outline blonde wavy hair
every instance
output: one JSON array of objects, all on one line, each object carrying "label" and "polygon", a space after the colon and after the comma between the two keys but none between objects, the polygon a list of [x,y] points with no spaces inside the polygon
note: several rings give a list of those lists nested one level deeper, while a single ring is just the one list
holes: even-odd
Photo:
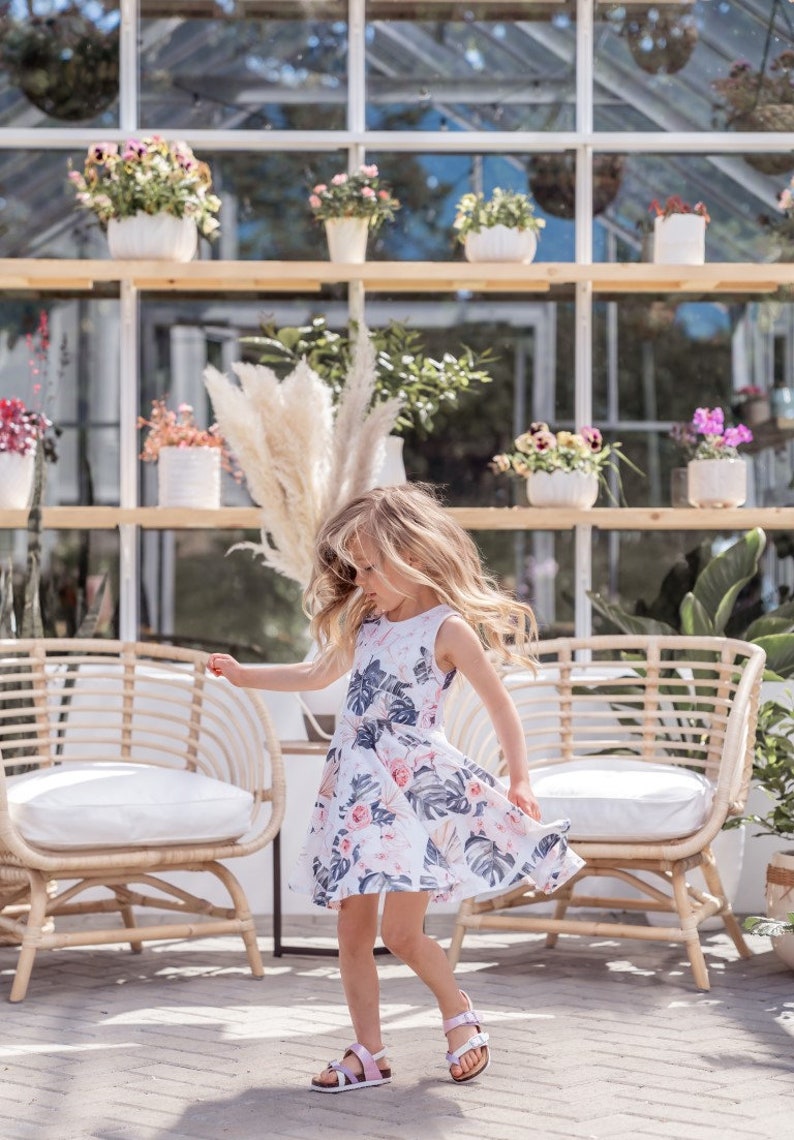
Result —
[{"label": "blonde wavy hair", "polygon": [[382,554],[384,561],[418,584],[429,587],[476,631],[484,646],[506,661],[526,665],[531,662],[538,629],[531,609],[499,588],[485,572],[474,541],[445,511],[431,486],[416,482],[374,489],[352,500],[323,525],[316,539],[312,577],[304,597],[307,612],[311,617],[311,633],[321,646],[352,652],[359,628],[373,608],[355,584],[356,556],[360,557],[360,540],[369,540]]}]

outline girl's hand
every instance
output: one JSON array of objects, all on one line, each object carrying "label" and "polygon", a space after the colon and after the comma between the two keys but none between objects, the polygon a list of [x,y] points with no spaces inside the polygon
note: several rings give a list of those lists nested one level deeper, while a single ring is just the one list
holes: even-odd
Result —
[{"label": "girl's hand", "polygon": [[207,665],[208,670],[216,677],[224,677],[234,685],[238,686],[242,684],[242,668],[235,658],[228,654],[214,653],[209,656]]},{"label": "girl's hand", "polygon": [[509,801],[539,823],[541,820],[541,809],[533,794],[528,780],[521,780],[515,782],[511,782],[508,794]]}]

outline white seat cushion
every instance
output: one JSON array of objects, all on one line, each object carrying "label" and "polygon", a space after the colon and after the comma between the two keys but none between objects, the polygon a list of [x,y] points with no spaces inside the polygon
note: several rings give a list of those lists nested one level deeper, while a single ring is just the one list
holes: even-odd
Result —
[{"label": "white seat cushion", "polygon": [[250,829],[254,796],[245,790],[198,773],[133,764],[99,762],[59,766],[17,776],[8,780],[8,798],[11,817],[25,840],[32,844],[56,849],[204,843],[237,839]]},{"label": "white seat cushion", "polygon": [[709,813],[713,796],[713,786],[702,774],[683,767],[631,760],[598,757],[533,769],[531,773],[532,788],[541,807],[544,821],[567,817],[571,822],[570,840],[592,841],[605,840],[630,841],[664,840],[682,837],[694,833],[703,825]]}]

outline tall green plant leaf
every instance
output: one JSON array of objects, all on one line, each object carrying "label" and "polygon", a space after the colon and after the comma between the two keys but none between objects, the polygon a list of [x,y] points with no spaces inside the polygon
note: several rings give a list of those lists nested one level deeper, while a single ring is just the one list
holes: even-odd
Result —
[{"label": "tall green plant leaf", "polygon": [[682,601],[680,610],[681,616],[682,634],[689,636],[713,636],[716,632],[711,616],[693,591],[686,595]]},{"label": "tall green plant leaf", "polygon": [[770,636],[765,636],[754,639],[754,643],[764,649],[767,655],[766,668],[772,671],[780,678],[785,679],[794,676],[794,637],[790,634],[777,634]]},{"label": "tall green plant leaf", "polygon": [[674,628],[658,620],[629,614],[618,606],[608,602],[599,594],[593,591],[588,591],[588,596],[594,609],[625,634],[669,635],[677,632]]},{"label": "tall green plant leaf", "polygon": [[758,527],[747,532],[732,545],[709,562],[699,575],[693,589],[693,594],[710,618],[714,633],[723,634],[739,594],[748,581],[756,574],[760,557],[764,550],[766,539],[765,532]]}]

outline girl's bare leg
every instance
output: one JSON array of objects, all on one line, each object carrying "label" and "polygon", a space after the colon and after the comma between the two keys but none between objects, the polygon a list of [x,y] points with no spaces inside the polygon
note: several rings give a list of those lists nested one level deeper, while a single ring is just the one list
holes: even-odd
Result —
[{"label": "girl's bare leg", "polygon": [[[386,894],[381,929],[382,939],[391,952],[412,969],[434,994],[443,1019],[451,1018],[465,1011],[468,1007],[462,996],[446,955],[438,943],[424,933],[423,925],[429,897],[427,892],[391,892]],[[479,1065],[483,1050],[475,1048],[462,1055],[459,1065],[450,1066],[453,1076],[458,1077]],[[449,1052],[461,1047],[473,1034],[474,1028],[469,1025],[462,1025],[448,1032]]]},{"label": "girl's bare leg", "polygon": [[[340,970],[343,986],[356,1040],[374,1054],[383,1047],[381,1035],[378,973],[373,951],[377,929],[378,895],[358,895],[349,897],[342,901],[337,925]],[[361,1063],[354,1054],[348,1054],[344,1064],[356,1074],[362,1071]],[[325,1070],[317,1078],[324,1084],[337,1085],[336,1073]],[[381,1069],[389,1066],[385,1058],[378,1062]]]}]

